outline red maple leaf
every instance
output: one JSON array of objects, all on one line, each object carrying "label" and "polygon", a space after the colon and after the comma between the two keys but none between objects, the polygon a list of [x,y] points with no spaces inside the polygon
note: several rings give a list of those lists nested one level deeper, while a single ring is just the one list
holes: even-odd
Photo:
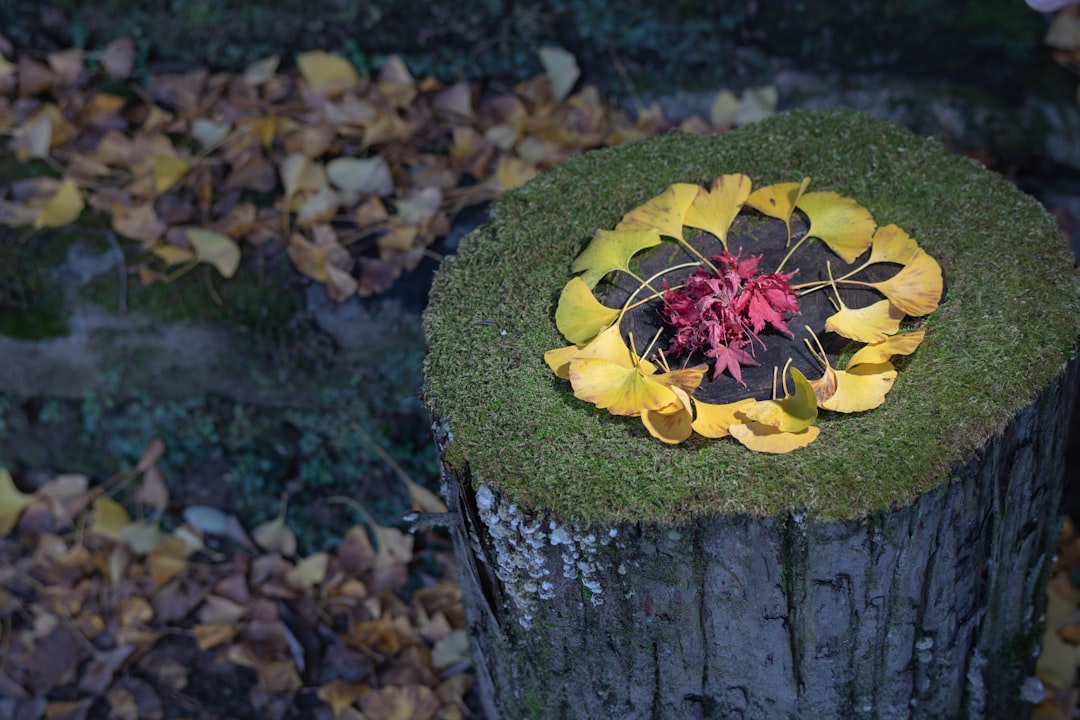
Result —
[{"label": "red maple leaf", "polygon": [[[726,251],[710,258],[716,271],[700,266],[690,275],[682,288],[677,290],[666,288],[663,298],[664,303],[663,314],[667,323],[676,330],[668,348],[671,354],[684,355],[699,351],[715,360],[713,380],[726,370],[742,385],[741,367],[758,364],[753,358],[753,339],[765,346],[758,336],[768,325],[787,335],[792,335],[785,321],[785,313],[796,314],[798,310],[797,300],[789,282],[795,272],[758,274],[759,256],[741,260],[739,256]],[[744,350],[749,344],[751,353]]]},{"label": "red maple leaf", "polygon": [[714,381],[723,371],[727,370],[735,380],[745,387],[746,383],[741,378],[741,366],[755,366],[760,365],[750,354],[736,347],[721,344],[714,346],[705,352],[706,356],[714,358],[715,362],[712,377]]}]

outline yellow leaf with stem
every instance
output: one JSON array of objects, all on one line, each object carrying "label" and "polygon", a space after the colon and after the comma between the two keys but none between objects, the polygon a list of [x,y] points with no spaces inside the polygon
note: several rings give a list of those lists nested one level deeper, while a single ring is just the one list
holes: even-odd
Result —
[{"label": "yellow leaf with stem", "polygon": [[583,346],[576,355],[576,359],[603,359],[624,367],[634,367],[636,363],[622,336],[619,325],[615,324],[601,332],[591,341]]},{"label": "yellow leaf with stem", "polygon": [[671,388],[644,375],[637,365],[627,367],[607,360],[594,358],[575,358],[569,364],[569,374],[575,397],[591,403],[616,415],[636,416],[646,410],[660,410],[678,401],[678,396]]},{"label": "yellow leaf with stem", "polygon": [[576,344],[565,347],[553,349],[545,352],[544,357],[545,362],[556,376],[562,379],[569,380],[569,364],[571,360],[578,352],[582,346]]},{"label": "yellow leaf with stem", "polygon": [[[881,406],[898,373],[889,362],[859,364],[853,367],[850,361],[847,370],[840,371],[832,368],[824,351],[818,341],[816,351],[807,339],[807,344],[814,356],[826,367],[822,377],[810,382],[819,407],[829,410],[847,413],[867,411]],[[810,331],[816,343],[817,337]]]},{"label": "yellow leaf with stem", "polygon": [[913,332],[900,335],[894,335],[880,342],[868,344],[854,354],[847,363],[847,368],[850,369],[857,365],[868,363],[872,364],[885,362],[895,355],[909,355],[917,349],[925,337],[925,328]]},{"label": "yellow leaf with stem", "polygon": [[749,405],[755,402],[751,397],[731,403],[725,404],[712,404],[694,400],[696,415],[692,425],[693,430],[704,437],[719,438],[729,436],[729,426],[742,422],[736,418],[736,414]]},{"label": "yellow leaf with stem", "polygon": [[231,278],[237,270],[241,257],[241,252],[237,243],[231,238],[219,232],[208,230],[193,228],[186,231],[187,240],[195,250],[195,257],[198,262],[202,262],[212,265],[224,278]]},{"label": "yellow leaf with stem", "polygon": [[175,185],[191,168],[190,164],[176,155],[168,153],[163,153],[154,156],[152,165],[153,169],[154,187],[157,194],[164,193]]},{"label": "yellow leaf with stem", "polygon": [[354,66],[346,59],[337,55],[322,51],[309,51],[297,55],[296,62],[301,74],[309,87],[316,94],[326,96],[338,94],[355,86],[359,81],[359,76]]},{"label": "yellow leaf with stem", "polygon": [[797,433],[809,427],[816,421],[818,403],[813,388],[803,374],[796,368],[788,366],[795,388],[795,393],[788,396],[785,382],[785,398],[780,400],[757,401],[741,409],[739,413],[747,419],[761,424],[771,426],[785,433]]},{"label": "yellow leaf with stem", "polygon": [[710,190],[700,188],[684,217],[683,224],[706,231],[716,236],[727,250],[727,233],[734,219],[738,214],[751,192],[751,179],[744,174],[730,174],[717,177],[713,180]]},{"label": "yellow leaf with stem", "polygon": [[94,518],[89,530],[90,534],[99,534],[122,542],[124,530],[133,522],[124,507],[117,502],[107,497],[101,497],[93,504]]},{"label": "yellow leaf with stem", "polygon": [[616,227],[617,231],[654,229],[662,235],[668,236],[680,241],[683,239],[683,227],[686,214],[701,188],[695,184],[677,183],[670,186],[662,193],[626,214]]},{"label": "yellow leaf with stem", "polygon": [[574,343],[585,343],[592,339],[602,330],[612,324],[619,314],[619,310],[605,306],[598,301],[584,281],[579,277],[574,277],[565,286],[560,296],[555,315],[556,326],[566,339]]},{"label": "yellow leaf with stem", "polygon": [[301,590],[310,591],[325,579],[329,562],[329,555],[324,552],[318,552],[297,562],[294,568],[285,574],[285,581],[290,585]]},{"label": "yellow leaf with stem", "polygon": [[798,432],[784,432],[772,426],[754,422],[729,425],[729,434],[746,447],[754,451],[771,454],[784,454],[808,445],[819,436],[819,427],[811,425]]},{"label": "yellow leaf with stem", "polygon": [[677,385],[670,385],[678,399],[675,403],[659,410],[646,410],[641,413],[641,417],[643,424],[650,434],[663,442],[670,444],[678,444],[689,438],[693,432],[692,425],[692,417],[690,411],[690,395]]},{"label": "yellow leaf with stem", "polygon": [[934,311],[939,305],[944,286],[941,268],[935,259],[920,248],[913,253],[907,264],[893,277],[877,283],[859,283],[876,289],[887,297],[894,305],[907,314],[914,316],[924,316]]},{"label": "yellow leaf with stem", "polygon": [[7,536],[16,525],[23,511],[34,500],[34,495],[20,492],[17,488],[8,470],[0,467],[0,537]]},{"label": "yellow leaf with stem", "polygon": [[808,216],[811,223],[806,237],[817,237],[849,264],[870,247],[872,243],[876,224],[870,212],[853,199],[843,197],[834,192],[816,192],[804,194],[795,205]]},{"label": "yellow leaf with stem", "polygon": [[151,251],[154,255],[160,258],[168,266],[172,266],[191,261],[195,258],[195,253],[187,248],[173,245],[159,245]]},{"label": "yellow leaf with stem", "polygon": [[286,557],[296,555],[297,543],[296,536],[286,524],[287,508],[287,495],[283,500],[277,517],[258,526],[252,531],[252,537],[261,548],[270,552],[277,552]]},{"label": "yellow leaf with stem", "polygon": [[787,230],[788,242],[790,242],[790,218],[793,211],[812,179],[806,176],[801,183],[780,183],[764,187],[750,194],[746,203],[763,214],[783,221]]},{"label": "yellow leaf with stem", "polygon": [[[707,364],[700,364],[695,366],[668,371],[660,374],[654,375],[652,379],[662,384],[679,389],[686,393],[693,393],[700,385],[709,368]],[[689,409],[689,403],[685,404]]]},{"label": "yellow leaf with stem", "polygon": [[65,178],[57,191],[46,203],[33,221],[33,229],[62,227],[75,221],[81,213],[84,207],[83,195],[72,178]]},{"label": "yellow leaf with stem", "polygon": [[608,273],[614,270],[628,271],[629,259],[640,250],[657,245],[661,242],[658,231],[654,228],[640,228],[629,230],[598,230],[584,251],[576,258],[571,267],[574,273],[582,272],[581,279],[590,290]]},{"label": "yellow leaf with stem", "polygon": [[842,336],[859,342],[870,343],[879,343],[898,331],[901,320],[905,317],[905,313],[897,308],[890,300],[885,299],[865,307],[853,309],[847,306],[840,300],[840,311],[826,319],[825,330],[836,333]]},{"label": "yellow leaf with stem", "polygon": [[574,55],[560,47],[549,46],[540,48],[538,52],[546,74],[550,81],[552,95],[555,100],[562,101],[567,97],[580,75],[580,70]]},{"label": "yellow leaf with stem", "polygon": [[877,364],[862,364],[848,370],[840,371],[827,366],[821,379],[812,382],[818,401],[819,408],[845,413],[862,412],[876,408],[883,404],[886,395],[893,386],[897,373],[891,363],[886,362]]},{"label": "yellow leaf with stem", "polygon": [[894,224],[880,227],[874,233],[871,248],[871,254],[866,264],[889,262],[903,265],[908,263],[911,258],[919,247],[916,241],[909,236],[905,231]]}]

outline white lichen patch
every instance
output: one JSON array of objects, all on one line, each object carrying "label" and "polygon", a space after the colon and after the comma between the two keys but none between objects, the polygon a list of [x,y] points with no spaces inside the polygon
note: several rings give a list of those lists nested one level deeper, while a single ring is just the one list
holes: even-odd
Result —
[{"label": "white lichen patch", "polygon": [[596,557],[599,548],[608,544],[618,534],[614,528],[598,539],[595,533],[553,521],[545,523],[535,516],[523,513],[516,505],[498,497],[489,485],[481,484],[476,493],[476,504],[479,518],[486,527],[495,556],[495,573],[503,585],[504,591],[519,612],[519,624],[528,629],[540,602],[555,598],[559,574],[564,580],[579,581],[585,595],[594,606],[603,605],[604,593],[597,568]]}]

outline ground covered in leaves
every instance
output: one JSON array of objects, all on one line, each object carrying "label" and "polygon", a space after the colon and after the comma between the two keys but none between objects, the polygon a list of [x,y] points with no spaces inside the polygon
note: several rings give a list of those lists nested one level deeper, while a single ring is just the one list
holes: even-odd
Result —
[{"label": "ground covered in leaves", "polygon": [[[210,506],[192,506],[170,513],[170,494],[157,465],[165,446],[155,439],[138,465],[92,488],[85,475],[59,475],[29,493],[18,491],[7,471],[0,472],[0,716],[7,718],[289,718],[458,718],[472,715],[465,698],[472,684],[464,618],[452,555],[444,538],[432,532],[413,534],[375,523],[360,506],[357,511],[368,520],[347,530],[336,550],[298,557],[296,538],[284,521],[284,506],[278,518],[249,529],[234,515]],[[406,480],[415,509],[431,512],[446,510],[435,496]]]},{"label": "ground covered in leaves", "polygon": [[[294,66],[269,57],[238,74],[187,72],[133,80],[134,46],[120,39],[102,51],[18,52],[0,36],[0,126],[26,177],[0,186],[0,221],[17,233],[89,223],[102,225],[122,242],[133,284],[172,282],[202,263],[227,279],[239,272],[257,273],[267,253],[281,253],[336,301],[383,292],[427,255],[459,209],[491,199],[573,154],[666,131],[714,132],[772,113],[776,99],[770,89],[717,96],[709,115],[672,122],[654,105],[629,113],[613,107],[592,87],[578,88],[575,62],[555,48],[543,56],[547,74],[508,89],[414,78],[403,63],[391,58],[376,76],[361,75],[339,56],[305,52]],[[341,542],[332,550],[301,556],[283,505],[277,519],[250,528],[228,508],[179,503],[157,465],[167,450],[155,440],[137,466],[104,480],[60,474],[35,483],[0,472],[0,717],[11,718],[452,718],[473,716],[466,629],[450,546],[437,529],[414,534],[377,522],[357,506],[358,525],[340,528]],[[1066,718],[1076,703],[1077,573],[1080,541],[1067,529],[1050,592],[1050,631],[1039,670],[1050,695],[1036,716]],[[436,497],[409,483],[414,510],[444,511]]]}]

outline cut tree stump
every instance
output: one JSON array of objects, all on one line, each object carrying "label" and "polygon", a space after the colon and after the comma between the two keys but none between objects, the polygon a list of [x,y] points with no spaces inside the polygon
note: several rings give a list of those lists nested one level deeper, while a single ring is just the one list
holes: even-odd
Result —
[{"label": "cut tree stump", "polygon": [[[471,235],[437,278],[424,322],[429,344],[426,393],[434,418],[454,532],[481,696],[487,718],[1020,718],[1029,711],[1021,687],[1031,675],[1040,638],[1044,585],[1060,519],[1065,439],[1077,380],[1077,287],[1072,256],[1049,214],[1005,180],[929,140],[855,112],[790,113],[720,136],[669,136],[578,157],[546,173],[496,203],[491,222]],[[880,224],[897,223],[939,260],[945,275],[948,297],[926,321],[927,339],[904,365],[884,405],[869,413],[824,416],[819,438],[810,446],[779,457],[753,453],[727,438],[663,446],[640,425],[579,402],[541,359],[545,351],[565,344],[554,325],[553,310],[574,258],[598,228],[613,228],[623,214],[678,181],[707,185],[716,174],[747,172],[756,186],[813,177],[813,190],[831,190],[864,204]]]}]

